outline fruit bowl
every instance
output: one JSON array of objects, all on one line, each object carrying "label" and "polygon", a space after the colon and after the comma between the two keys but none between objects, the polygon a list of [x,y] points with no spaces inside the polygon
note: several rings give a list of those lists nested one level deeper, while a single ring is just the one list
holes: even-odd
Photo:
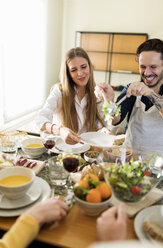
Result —
[{"label": "fruit bowl", "polygon": [[83,210],[85,214],[89,215],[94,216],[99,214],[107,208],[109,207],[109,203],[112,193],[111,187],[105,182],[99,181],[99,180],[98,176],[92,173],[89,173],[85,175],[85,176],[82,180],[78,181],[74,186],[73,190],[75,195],[75,201],[78,206]]},{"label": "fruit bowl", "polygon": [[105,180],[112,188],[115,197],[119,200],[125,202],[132,203],[137,202],[144,199],[147,195],[153,188],[157,186],[161,179],[161,177],[158,178],[153,176],[152,175],[149,170],[149,168],[148,164],[138,161],[132,161],[130,162],[124,162],[121,164],[109,163],[103,162],[105,163],[101,163],[101,167],[103,170]]},{"label": "fruit bowl", "polygon": [[98,203],[93,203],[87,202],[83,200],[82,200],[76,196],[75,197],[75,201],[78,206],[78,207],[82,209],[86,215],[92,216],[96,216],[99,215],[102,211],[106,210],[109,206],[110,198],[102,202]]}]

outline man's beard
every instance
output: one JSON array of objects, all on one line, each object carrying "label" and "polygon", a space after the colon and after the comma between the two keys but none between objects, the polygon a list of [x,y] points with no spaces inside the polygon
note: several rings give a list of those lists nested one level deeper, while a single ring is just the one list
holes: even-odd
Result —
[{"label": "man's beard", "polygon": [[[144,78],[143,80],[146,85],[150,88],[153,88],[157,86],[163,78],[163,70],[160,75],[160,77],[157,82],[153,85],[150,85],[146,84]],[[144,75],[142,76],[145,78],[146,78]]]}]

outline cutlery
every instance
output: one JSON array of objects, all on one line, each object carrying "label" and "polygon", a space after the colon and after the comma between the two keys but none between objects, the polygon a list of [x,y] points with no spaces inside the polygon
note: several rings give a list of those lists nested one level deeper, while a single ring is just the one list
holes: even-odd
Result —
[{"label": "cutlery", "polygon": [[67,215],[69,213],[72,208],[75,201],[75,196],[73,191],[72,190],[68,190],[67,193],[66,198],[65,196],[64,201],[69,207],[69,208],[67,212]]},{"label": "cutlery", "polygon": [[[110,102],[107,110],[108,114],[115,116],[114,115],[114,114],[121,103],[126,99],[126,94],[125,96],[121,98],[118,102],[114,103],[111,102],[111,104]],[[102,95],[105,102],[109,102],[108,101],[104,92],[103,90]]]}]

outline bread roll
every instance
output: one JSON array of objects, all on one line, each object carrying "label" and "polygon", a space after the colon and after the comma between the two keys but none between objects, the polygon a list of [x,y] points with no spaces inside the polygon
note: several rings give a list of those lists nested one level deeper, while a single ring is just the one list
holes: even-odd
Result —
[{"label": "bread roll", "polygon": [[147,221],[143,223],[143,227],[146,233],[150,236],[155,240],[161,242],[163,242],[163,227],[162,227],[158,224],[154,222]]}]

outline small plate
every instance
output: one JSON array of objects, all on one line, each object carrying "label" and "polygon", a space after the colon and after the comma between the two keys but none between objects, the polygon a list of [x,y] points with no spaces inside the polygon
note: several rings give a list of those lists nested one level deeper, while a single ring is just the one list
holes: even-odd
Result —
[{"label": "small plate", "polygon": [[155,243],[159,243],[151,238],[149,239],[147,235],[143,229],[143,223],[146,221],[153,221],[157,223],[162,226],[163,225],[162,222],[161,209],[162,205],[156,205],[146,208],[139,212],[135,218],[134,223],[134,228],[138,238],[142,241],[147,241],[151,242],[151,240]]},{"label": "small plate", "polygon": [[18,216],[24,213],[30,208],[37,202],[43,202],[50,197],[51,191],[49,184],[43,179],[39,177],[36,176],[35,180],[38,188],[39,186],[41,190],[41,194],[40,197],[35,202],[30,204],[30,205],[23,207],[15,209],[0,209],[0,216],[3,217],[11,217]]},{"label": "small plate", "polygon": [[103,133],[97,132],[88,132],[84,133],[80,135],[82,140],[89,145],[99,147],[113,147],[113,143],[115,138],[115,136]]},{"label": "small plate", "polygon": [[2,195],[2,197],[0,203],[0,208],[3,209],[14,209],[26,206],[34,202],[38,199],[41,194],[41,189],[39,185],[37,184],[37,180],[33,180],[35,181],[33,183],[24,196],[18,199],[14,199],[14,200],[9,199]]},{"label": "small plate", "polygon": [[[61,151],[58,150],[54,148],[50,150],[53,152],[62,153],[64,152],[76,154],[80,153],[84,153],[85,151],[89,150],[90,146],[87,144],[81,144],[79,143],[72,145],[67,144],[60,138],[59,137],[56,141],[56,148],[57,146]],[[62,151],[63,149],[63,152],[60,152]]]}]

